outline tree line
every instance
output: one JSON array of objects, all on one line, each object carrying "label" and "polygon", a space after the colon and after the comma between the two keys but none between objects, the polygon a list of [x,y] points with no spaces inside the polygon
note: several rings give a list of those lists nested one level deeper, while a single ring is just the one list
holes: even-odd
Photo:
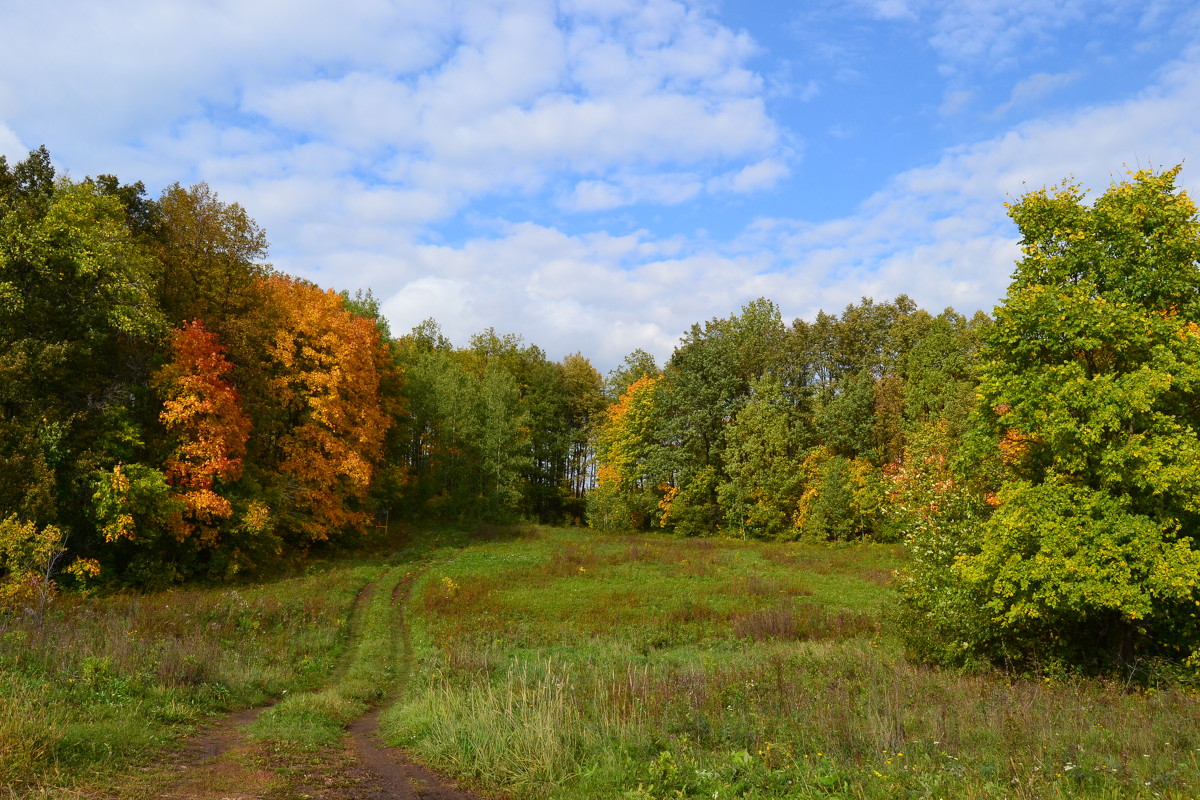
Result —
[{"label": "tree line", "polygon": [[1132,174],[1093,201],[1074,184],[1029,193],[1010,206],[1024,248],[1008,293],[993,315],[924,311],[905,295],[785,323],[776,304],[760,298],[730,316],[692,325],[665,364],[638,350],[604,378],[581,353],[555,361],[517,335],[485,330],[456,348],[432,319],[394,337],[370,291],[350,296],[277,272],[267,263],[267,236],[237,203],[224,203],[205,185],[169,187],[157,198],[108,174],[76,182],[55,173],[44,147],[15,165],[0,163],[0,608],[45,600],[56,572],[144,587],[199,577],[222,579],[284,555],[366,540],[385,519],[585,522],[598,529],[658,528],[686,536],[718,535],[775,540],[904,542],[911,558],[899,579],[903,635],[912,654],[935,662],[1108,666],[1159,659],[1200,669],[1200,546],[1200,222],[1174,170]]},{"label": "tree line", "polygon": [[1023,255],[995,316],[922,312],[905,295],[881,304],[866,299],[841,313],[785,325],[775,304],[760,298],[732,316],[693,326],[661,370],[645,353],[634,353],[613,377],[619,396],[597,429],[598,485],[588,498],[590,521],[602,529],[661,527],[685,536],[709,534],[787,540],[904,542],[911,562],[900,575],[901,631],[911,653],[925,660],[958,665],[993,663],[1068,669],[1134,668],[1150,663],[1182,664],[1192,677],[1200,668],[1200,224],[1193,201],[1176,187],[1178,169],[1132,173],[1090,203],[1076,184],[1028,193],[1008,209],[1022,236]]},{"label": "tree line", "polygon": [[974,402],[979,337],[991,320],[981,313],[969,319],[951,309],[933,316],[904,296],[881,304],[865,298],[836,316],[821,312],[812,323],[799,318],[785,325],[777,305],[763,298],[746,305],[739,314],[694,325],[660,372],[646,353],[633,353],[613,376],[619,397],[595,436],[599,458],[598,487],[589,498],[592,525],[603,528],[669,527],[686,536],[718,533],[746,538],[896,541],[901,532],[886,510],[891,474],[913,445],[938,431],[951,439],[960,437]]},{"label": "tree line", "polygon": [[590,472],[588,420],[603,408],[602,377],[578,354],[556,362],[515,335],[479,334],[463,349],[451,347],[431,320],[401,338],[392,336],[370,291],[348,296],[278,272],[267,263],[267,236],[240,205],[223,202],[207,185],[171,186],[149,199],[142,183],[124,184],[110,174],[78,181],[57,175],[44,147],[12,166],[0,158],[0,579],[13,605],[47,588],[51,565],[68,551],[76,574],[147,587],[201,576],[220,579],[279,557],[334,543],[354,544],[393,518],[579,520]]}]

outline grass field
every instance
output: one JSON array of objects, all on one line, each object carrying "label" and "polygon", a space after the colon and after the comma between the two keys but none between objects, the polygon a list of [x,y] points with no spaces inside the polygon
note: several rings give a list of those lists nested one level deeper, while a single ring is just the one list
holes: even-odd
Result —
[{"label": "grass field", "polygon": [[249,706],[326,683],[345,644],[352,607],[360,589],[386,572],[385,559],[314,563],[308,574],[233,588],[184,589],[152,594],[117,594],[87,600],[62,597],[44,620],[22,619],[0,622],[0,796],[39,796],[88,783],[150,756],[215,714]]},{"label": "grass field", "polygon": [[1200,790],[1200,697],[1182,688],[1135,689],[1113,681],[961,675],[910,664],[903,657],[888,622],[891,571],[902,565],[902,550],[887,546],[758,545],[727,541],[608,536],[582,531],[530,529],[512,539],[459,549],[425,573],[413,594],[417,668],[404,700],[384,715],[388,739],[445,769],[526,798],[824,798],[1195,797]]},{"label": "grass field", "polygon": [[[432,531],[389,556],[310,564],[306,574],[244,586],[61,600],[45,621],[9,620],[0,627],[0,797],[33,797],[115,783],[195,726],[224,711],[282,699],[246,732],[280,751],[334,752],[346,725],[371,703],[398,696],[381,721],[385,738],[450,773],[514,798],[1192,798],[1200,795],[1200,696],[1182,686],[1135,687],[1116,680],[959,674],[908,663],[902,656],[890,619],[892,571],[903,564],[903,550],[893,546],[827,546],[603,535],[576,529],[527,528]],[[398,629],[402,602],[410,636]]]}]

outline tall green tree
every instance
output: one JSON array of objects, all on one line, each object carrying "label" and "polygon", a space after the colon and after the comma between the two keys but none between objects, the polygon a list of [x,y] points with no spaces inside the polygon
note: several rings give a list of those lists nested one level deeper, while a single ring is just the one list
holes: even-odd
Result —
[{"label": "tall green tree", "polygon": [[237,339],[230,324],[260,302],[258,292],[262,281],[272,271],[265,261],[268,249],[266,234],[238,203],[224,203],[206,183],[199,183],[187,189],[176,183],[164,190],[156,205],[156,254],[163,264],[163,276],[160,288],[161,305],[172,323],[179,324],[199,318],[229,344]]},{"label": "tall green tree", "polygon": [[568,401],[568,426],[569,436],[565,474],[567,487],[571,499],[566,510],[572,519],[582,519],[584,515],[583,500],[588,489],[594,486],[596,462],[592,439],[596,427],[600,424],[607,405],[603,378],[589,360],[580,353],[565,356],[559,366]]},{"label": "tall green tree", "polygon": [[[525,347],[519,335],[498,335],[490,329],[473,337],[469,348],[455,349],[433,320],[427,320],[398,342],[398,356],[406,377],[408,408],[406,457],[410,480],[404,491],[404,507],[409,514],[440,518],[505,520],[544,511],[544,507],[528,504],[529,497],[560,499],[558,479],[565,475],[566,445],[561,443],[557,423],[566,402],[559,389],[559,372],[538,347]],[[540,404],[539,413],[548,421],[537,444],[531,443],[533,424],[529,406]]]},{"label": "tall green tree", "polygon": [[24,518],[70,530],[74,546],[86,550],[96,548],[96,528],[91,509],[95,478],[118,463],[145,458],[146,424],[158,415],[148,379],[161,353],[165,324],[154,300],[155,262],[128,228],[125,206],[93,183],[57,179],[44,147],[12,168],[0,157],[0,354],[0,517],[14,511]]},{"label": "tall green tree", "polygon": [[727,531],[733,535],[775,538],[784,537],[791,529],[793,517],[803,490],[803,481],[799,466],[810,435],[803,416],[777,377],[768,375],[754,380],[752,395],[728,427],[723,458],[728,479],[719,486],[718,492]]},{"label": "tall green tree", "polygon": [[1090,206],[1078,185],[1029,193],[1009,209],[1022,234],[1023,255],[994,326],[985,332],[980,391],[985,423],[998,443],[1004,471],[996,512],[984,526],[978,552],[961,558],[954,567],[974,590],[999,629],[998,643],[1012,652],[1100,664],[1124,663],[1146,654],[1180,654],[1200,660],[1200,630],[1195,615],[1200,598],[1200,330],[1200,227],[1193,201],[1175,186],[1178,168],[1159,173],[1143,171],[1111,187]]},{"label": "tall green tree", "polygon": [[664,369],[663,385],[656,393],[659,412],[659,438],[663,445],[656,457],[659,472],[668,475],[672,490],[664,501],[664,518],[679,532],[690,536],[716,533],[723,525],[723,512],[716,490],[728,477],[724,461],[728,426],[749,397],[752,381],[777,370],[787,334],[777,305],[761,297],[744,306],[738,314],[692,326]]}]

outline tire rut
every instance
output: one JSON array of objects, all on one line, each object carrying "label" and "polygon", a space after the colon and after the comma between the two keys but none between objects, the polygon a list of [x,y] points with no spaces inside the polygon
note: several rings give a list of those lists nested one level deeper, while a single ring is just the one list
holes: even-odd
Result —
[{"label": "tire rut", "polygon": [[[271,769],[272,755],[262,744],[249,742],[243,729],[283,699],[275,698],[272,702],[238,711],[211,723],[185,739],[178,748],[153,764],[141,767],[121,780],[119,784],[80,793],[69,790],[63,797],[85,797],[91,800],[141,800],[145,798],[160,798],[174,800],[258,800],[277,796],[279,780]],[[350,659],[351,649],[361,629],[365,608],[385,574],[362,586],[351,605],[346,650],[339,659],[330,677],[336,679],[345,673]]]},{"label": "tire rut", "polygon": [[[389,630],[392,636],[393,681],[372,708],[349,724],[342,744],[304,752],[280,744],[249,740],[244,729],[280,700],[229,715],[187,739],[181,747],[156,764],[142,768],[122,780],[120,785],[82,795],[90,800],[151,800],[272,800],[307,796],[316,800],[486,800],[483,796],[456,787],[452,780],[412,760],[402,750],[384,745],[377,732],[383,704],[399,698],[409,682],[413,666],[413,651],[404,612],[415,580],[425,569],[419,566],[397,583],[391,594]],[[394,573],[389,570],[362,587],[352,605],[345,650],[329,676],[335,683],[345,677],[361,637],[367,607],[384,581]]]},{"label": "tire rut", "polygon": [[[361,790],[369,793],[356,795],[356,800],[483,800],[478,795],[457,788],[452,781],[433,770],[413,761],[400,749],[387,746],[379,739],[378,728],[382,705],[378,705],[349,725],[349,747],[367,777]],[[393,629],[396,635],[396,679],[393,692],[382,701],[396,700],[406,688],[412,671],[413,653],[405,611],[418,572],[408,576],[394,588],[392,599]]]}]

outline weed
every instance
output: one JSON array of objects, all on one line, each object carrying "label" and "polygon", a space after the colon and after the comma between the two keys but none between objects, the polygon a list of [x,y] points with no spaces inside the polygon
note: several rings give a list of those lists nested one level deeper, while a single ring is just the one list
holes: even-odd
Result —
[{"label": "weed", "polygon": [[802,604],[774,607],[735,615],[733,619],[733,635],[740,638],[750,638],[760,641],[772,638],[790,640],[844,639],[868,633],[878,634],[878,622],[873,618],[860,612],[845,610],[830,612],[820,606],[812,604]]},{"label": "weed", "polygon": [[524,798],[720,798],[1089,797],[1192,797],[1200,784],[1200,708],[1189,690],[1165,684],[1156,692],[1132,691],[1121,683],[1084,679],[959,674],[907,662],[885,621],[900,550],[884,545],[833,547],[622,537],[545,530],[539,539],[470,546],[423,580],[418,593],[437,593],[443,576],[460,586],[486,585],[486,600],[439,604],[422,618],[416,682],[402,702],[384,714],[383,733],[438,766]]},{"label": "weed", "polygon": [[60,790],[94,770],[113,770],[166,745],[189,726],[215,713],[259,703],[282,692],[310,686],[332,669],[353,597],[379,568],[361,564],[327,566],[321,573],[235,588],[180,589],[153,594],[122,593],[86,599],[63,596],[40,624],[11,620],[0,639],[0,784],[15,794]]}]

